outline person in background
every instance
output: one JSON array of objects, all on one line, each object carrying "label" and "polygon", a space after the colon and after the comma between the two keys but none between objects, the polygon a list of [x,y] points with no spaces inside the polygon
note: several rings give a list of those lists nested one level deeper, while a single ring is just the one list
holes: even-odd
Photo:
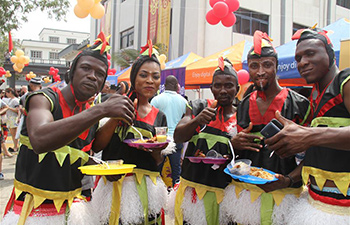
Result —
[{"label": "person in background", "polygon": [[295,55],[298,71],[308,84],[314,85],[310,98],[311,114],[311,127],[301,127],[277,111],[276,118],[285,126],[280,132],[265,142],[271,150],[275,150],[275,154],[285,159],[299,152],[306,151],[302,172],[303,183],[308,185],[308,193],[289,211],[290,219],[288,224],[314,225],[325,224],[349,224],[350,218],[350,166],[349,162],[350,154],[350,73],[350,67],[340,71],[335,62],[335,55],[332,44],[325,31],[317,28],[297,30],[292,39],[298,39]]},{"label": "person in background", "polygon": [[229,224],[228,219],[221,209],[221,204],[224,198],[224,189],[231,182],[231,177],[223,172],[224,164],[220,166],[211,164],[191,162],[188,157],[192,157],[205,156],[211,152],[215,151],[223,157],[229,159],[233,157],[233,150],[230,146],[230,139],[237,133],[236,126],[236,109],[232,104],[239,89],[237,74],[229,60],[219,57],[219,65],[215,71],[212,79],[211,90],[215,99],[214,101],[200,100],[195,100],[190,103],[192,109],[187,109],[185,116],[181,119],[176,128],[174,134],[174,140],[178,143],[188,142],[188,145],[183,162],[181,176],[179,185],[170,193],[169,208],[175,207],[175,218],[176,224],[187,224],[196,225],[209,224],[213,225],[224,224]]},{"label": "person in background", "polygon": [[[0,145],[0,180],[3,180],[4,178],[4,174],[2,172],[2,162],[4,153],[3,155],[2,150],[2,145]],[[8,108],[4,102],[0,99],[0,114],[3,113],[5,113]],[[0,128],[0,141],[2,142],[4,138],[2,130]],[[5,154],[8,157],[12,157],[12,154],[6,151]],[[6,146],[5,147],[6,149]]]},{"label": "person in background", "polygon": [[[29,92],[27,92],[20,97],[19,103],[19,111],[20,115],[18,117],[17,121],[18,127],[16,133],[16,139],[18,139],[20,138],[20,134],[24,119],[25,111],[25,102],[28,95],[28,93],[30,93],[41,90],[42,88],[42,80],[40,77],[37,77],[30,79],[28,86],[29,86]],[[21,87],[25,87],[27,86],[23,86]]]},{"label": "person in background", "polygon": [[[3,151],[5,156],[10,157],[12,157],[12,154],[9,152],[5,143],[7,139],[8,133],[9,131],[6,124],[7,121],[6,112],[8,108],[8,106],[0,111],[1,121],[1,130],[3,137],[2,135],[1,141],[1,145],[2,151]],[[3,102],[6,104],[5,102],[7,98],[5,96],[5,91],[3,90],[1,90],[0,95],[0,99],[5,101]]]},{"label": "person in background", "polygon": [[10,88],[6,88],[5,90],[5,94],[7,98],[5,99],[4,100],[8,107],[8,109],[6,112],[7,121],[6,123],[11,135],[14,146],[13,148],[8,148],[9,152],[17,152],[18,150],[18,139],[16,139],[16,135],[18,124],[17,125],[17,120],[19,112],[19,101],[17,92],[14,89]]},{"label": "person in background", "polygon": [[102,31],[92,46],[85,49],[74,58],[67,77],[67,86],[61,89],[55,88],[46,88],[30,94],[24,104],[27,112],[21,133],[21,148],[17,157],[14,186],[14,190],[9,202],[2,223],[3,225],[12,224],[37,224],[41,225],[54,224],[74,224],[94,225],[99,224],[94,216],[90,211],[89,206],[85,201],[79,202],[79,197],[88,200],[89,196],[83,196],[82,189],[82,181],[83,175],[78,168],[88,163],[90,150],[97,133],[103,132],[104,126],[97,130],[98,121],[104,117],[117,118],[129,124],[134,120],[134,106],[128,97],[117,94],[113,95],[106,101],[93,107],[89,107],[88,101],[101,91],[107,76],[108,67],[107,52],[110,48]]},{"label": "person in background", "polygon": [[[258,185],[240,182],[235,180],[227,187],[226,192],[228,196],[225,200],[226,211],[233,221],[242,224],[285,224],[287,221],[285,219],[290,207],[297,203],[297,198],[303,190],[301,179],[301,165],[298,166],[295,155],[282,159],[273,153],[272,150],[265,146],[264,141],[260,132],[275,116],[275,111],[279,110],[283,115],[299,124],[304,124],[308,115],[309,101],[303,96],[287,88],[282,88],[277,81],[277,72],[278,58],[277,53],[271,42],[270,38],[267,34],[257,30],[254,34],[254,45],[248,53],[247,57],[250,79],[254,85],[254,90],[244,98],[238,107],[237,112],[237,121],[239,133],[232,139],[232,143],[237,159],[248,159],[252,161],[252,166],[259,167],[270,170],[276,173],[277,180],[263,185]],[[253,211],[247,209],[253,209],[258,209]]]},{"label": "person in background", "polygon": [[[148,149],[131,147],[124,141],[141,137],[138,132],[141,132],[144,138],[151,138],[156,135],[155,130],[156,127],[167,127],[167,122],[165,114],[150,104],[149,99],[159,90],[161,73],[160,64],[157,58],[158,52],[150,47],[139,56],[132,65],[130,76],[131,87],[128,96],[134,101],[136,114],[136,118],[132,121],[133,127],[121,124],[113,120],[106,122],[110,129],[103,133],[97,134],[104,138],[94,142],[93,148],[95,152],[102,150],[102,157],[103,161],[123,159],[124,163],[136,165],[132,173],[128,174],[116,182],[113,177],[107,177],[108,181],[100,179],[93,193],[93,197],[91,202],[92,206],[95,210],[94,214],[98,217],[100,224],[116,224],[119,220],[119,224],[153,224],[158,225],[162,224],[161,210],[165,207],[167,192],[165,185],[160,176],[159,169],[159,165],[163,162],[164,158],[160,152],[166,147]],[[124,84],[121,84],[121,89],[126,90]],[[112,198],[117,195],[121,198]]]},{"label": "person in background", "polygon": [[[173,141],[173,137],[174,131],[178,123],[185,114],[186,112],[187,102],[182,96],[177,93],[178,88],[178,81],[176,77],[172,75],[166,76],[165,85],[165,91],[159,95],[155,96],[151,101],[151,105],[157,108],[166,114],[167,121],[168,127],[168,131],[167,136]],[[181,152],[183,145],[182,143],[176,143],[176,152],[172,153],[173,154],[168,155],[170,163],[171,169],[171,175],[173,187],[176,182],[180,181],[179,180],[181,171]]]},{"label": "person in background", "polygon": [[20,97],[28,93],[28,87],[23,85],[22,87],[21,85],[21,89],[19,95]]}]

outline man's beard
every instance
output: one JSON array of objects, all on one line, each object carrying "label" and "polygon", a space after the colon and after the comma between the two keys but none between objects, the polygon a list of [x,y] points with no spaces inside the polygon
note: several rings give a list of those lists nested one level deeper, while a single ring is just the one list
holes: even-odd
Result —
[{"label": "man's beard", "polygon": [[259,85],[261,84],[255,84],[254,82],[254,86],[256,90],[261,91],[266,91],[268,89],[269,85],[269,83],[268,83],[264,86]]}]

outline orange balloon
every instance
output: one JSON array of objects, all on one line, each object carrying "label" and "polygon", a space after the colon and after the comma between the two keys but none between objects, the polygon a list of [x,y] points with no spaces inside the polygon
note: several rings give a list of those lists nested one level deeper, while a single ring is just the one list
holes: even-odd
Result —
[{"label": "orange balloon", "polygon": [[19,57],[25,54],[24,53],[22,50],[18,49],[19,50],[16,50],[15,54],[18,58]]},{"label": "orange balloon", "polygon": [[12,56],[10,59],[12,63],[17,63],[18,61],[18,57],[16,56]]},{"label": "orange balloon", "polygon": [[80,18],[84,18],[88,16],[89,15],[89,11],[83,9],[78,5],[77,4],[74,8],[74,12],[77,17]]},{"label": "orange balloon", "polygon": [[17,71],[19,70],[16,64],[13,64],[13,68],[16,72]]},{"label": "orange balloon", "polygon": [[23,64],[28,64],[30,62],[30,58],[28,56],[24,56],[25,60],[25,63]]},{"label": "orange balloon", "polygon": [[24,64],[20,63],[16,63],[17,68],[19,69],[23,69],[24,68]]},{"label": "orange balloon", "polygon": [[87,10],[91,9],[94,5],[95,1],[94,3],[94,0],[77,0],[77,5],[79,5],[79,7],[85,10]]},{"label": "orange balloon", "polygon": [[100,19],[104,16],[105,12],[105,8],[99,3],[98,4],[94,4],[93,8],[90,11],[90,15],[95,19]]},{"label": "orange balloon", "polygon": [[19,63],[26,64],[25,61],[26,63],[26,59],[24,55],[20,56],[18,59]]}]

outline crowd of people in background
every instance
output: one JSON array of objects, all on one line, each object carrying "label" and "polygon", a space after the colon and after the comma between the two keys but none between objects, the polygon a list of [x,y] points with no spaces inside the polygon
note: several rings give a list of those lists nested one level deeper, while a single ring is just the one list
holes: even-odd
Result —
[{"label": "crowd of people in background", "polygon": [[[102,32],[94,43],[77,55],[65,77],[67,85],[63,88],[42,88],[40,78],[30,79],[28,87],[22,86],[19,97],[16,90],[8,88],[1,92],[0,108],[1,120],[1,149],[6,157],[17,154],[14,190],[6,208],[2,225],[17,224],[150,224],[165,225],[164,214],[171,216],[177,225],[290,224],[347,224],[350,220],[350,167],[348,162],[350,129],[350,69],[338,70],[332,45],[323,30],[312,28],[297,31],[293,38],[298,40],[295,57],[300,75],[310,84],[314,85],[312,92],[306,97],[290,89],[279,86],[277,74],[278,56],[269,36],[258,30],[254,35],[254,44],[247,56],[251,85],[240,101],[236,98],[240,88],[238,75],[229,59],[220,57],[210,87],[214,99],[195,99],[188,101],[179,94],[179,85],[176,77],[170,74],[165,81],[165,93],[158,93],[161,82],[161,68],[157,50],[150,44],[144,47],[131,67],[130,84],[123,82],[113,86],[106,80],[108,68],[107,52],[110,47]],[[267,169],[275,173],[273,182],[256,183],[233,178],[224,168],[241,160],[249,160],[252,166]],[[91,177],[83,174],[78,168],[83,165],[115,161],[136,166],[131,173]],[[168,128],[166,144],[156,147],[137,146],[128,144],[134,139],[157,138],[157,128]],[[278,132],[273,136],[264,136],[261,131],[274,119],[280,123]],[[166,156],[169,160],[171,169],[171,184],[167,187],[163,181],[162,174]],[[194,159],[214,156],[224,159],[224,163],[205,163]],[[11,135],[15,147],[9,149],[4,145],[8,131]],[[0,179],[4,179],[1,169],[2,156],[0,159]]]}]

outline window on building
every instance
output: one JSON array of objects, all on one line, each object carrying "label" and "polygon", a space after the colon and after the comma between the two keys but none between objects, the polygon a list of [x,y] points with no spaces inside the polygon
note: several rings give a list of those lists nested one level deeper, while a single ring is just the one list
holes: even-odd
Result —
[{"label": "window on building", "polygon": [[121,31],[120,40],[120,49],[122,49],[133,46],[134,38],[134,28],[129,28],[131,29],[126,30],[122,32]]},{"label": "window on building", "polygon": [[348,0],[337,0],[336,4],[343,7],[350,9],[350,1]]},{"label": "window on building", "polygon": [[34,50],[30,51],[30,55],[32,55],[29,57],[33,58],[40,59],[42,58],[42,51],[32,51]]},{"label": "window on building", "polygon": [[236,17],[237,19],[235,24],[233,27],[233,32],[251,35],[253,35],[256,30],[260,30],[264,32],[269,33],[269,16],[267,15],[252,11],[240,8],[240,9],[235,12]]},{"label": "window on building", "polygon": [[293,35],[297,30],[302,29],[309,28],[306,26],[295,23],[293,23]]},{"label": "window on building", "polygon": [[70,44],[75,44],[76,43],[76,39],[68,38],[67,39],[67,43]]},{"label": "window on building", "polygon": [[54,43],[59,43],[59,37],[54,37],[50,36],[49,38],[49,42]]},{"label": "window on building", "polygon": [[49,59],[59,59],[59,57],[58,53],[54,52],[49,52]]}]

